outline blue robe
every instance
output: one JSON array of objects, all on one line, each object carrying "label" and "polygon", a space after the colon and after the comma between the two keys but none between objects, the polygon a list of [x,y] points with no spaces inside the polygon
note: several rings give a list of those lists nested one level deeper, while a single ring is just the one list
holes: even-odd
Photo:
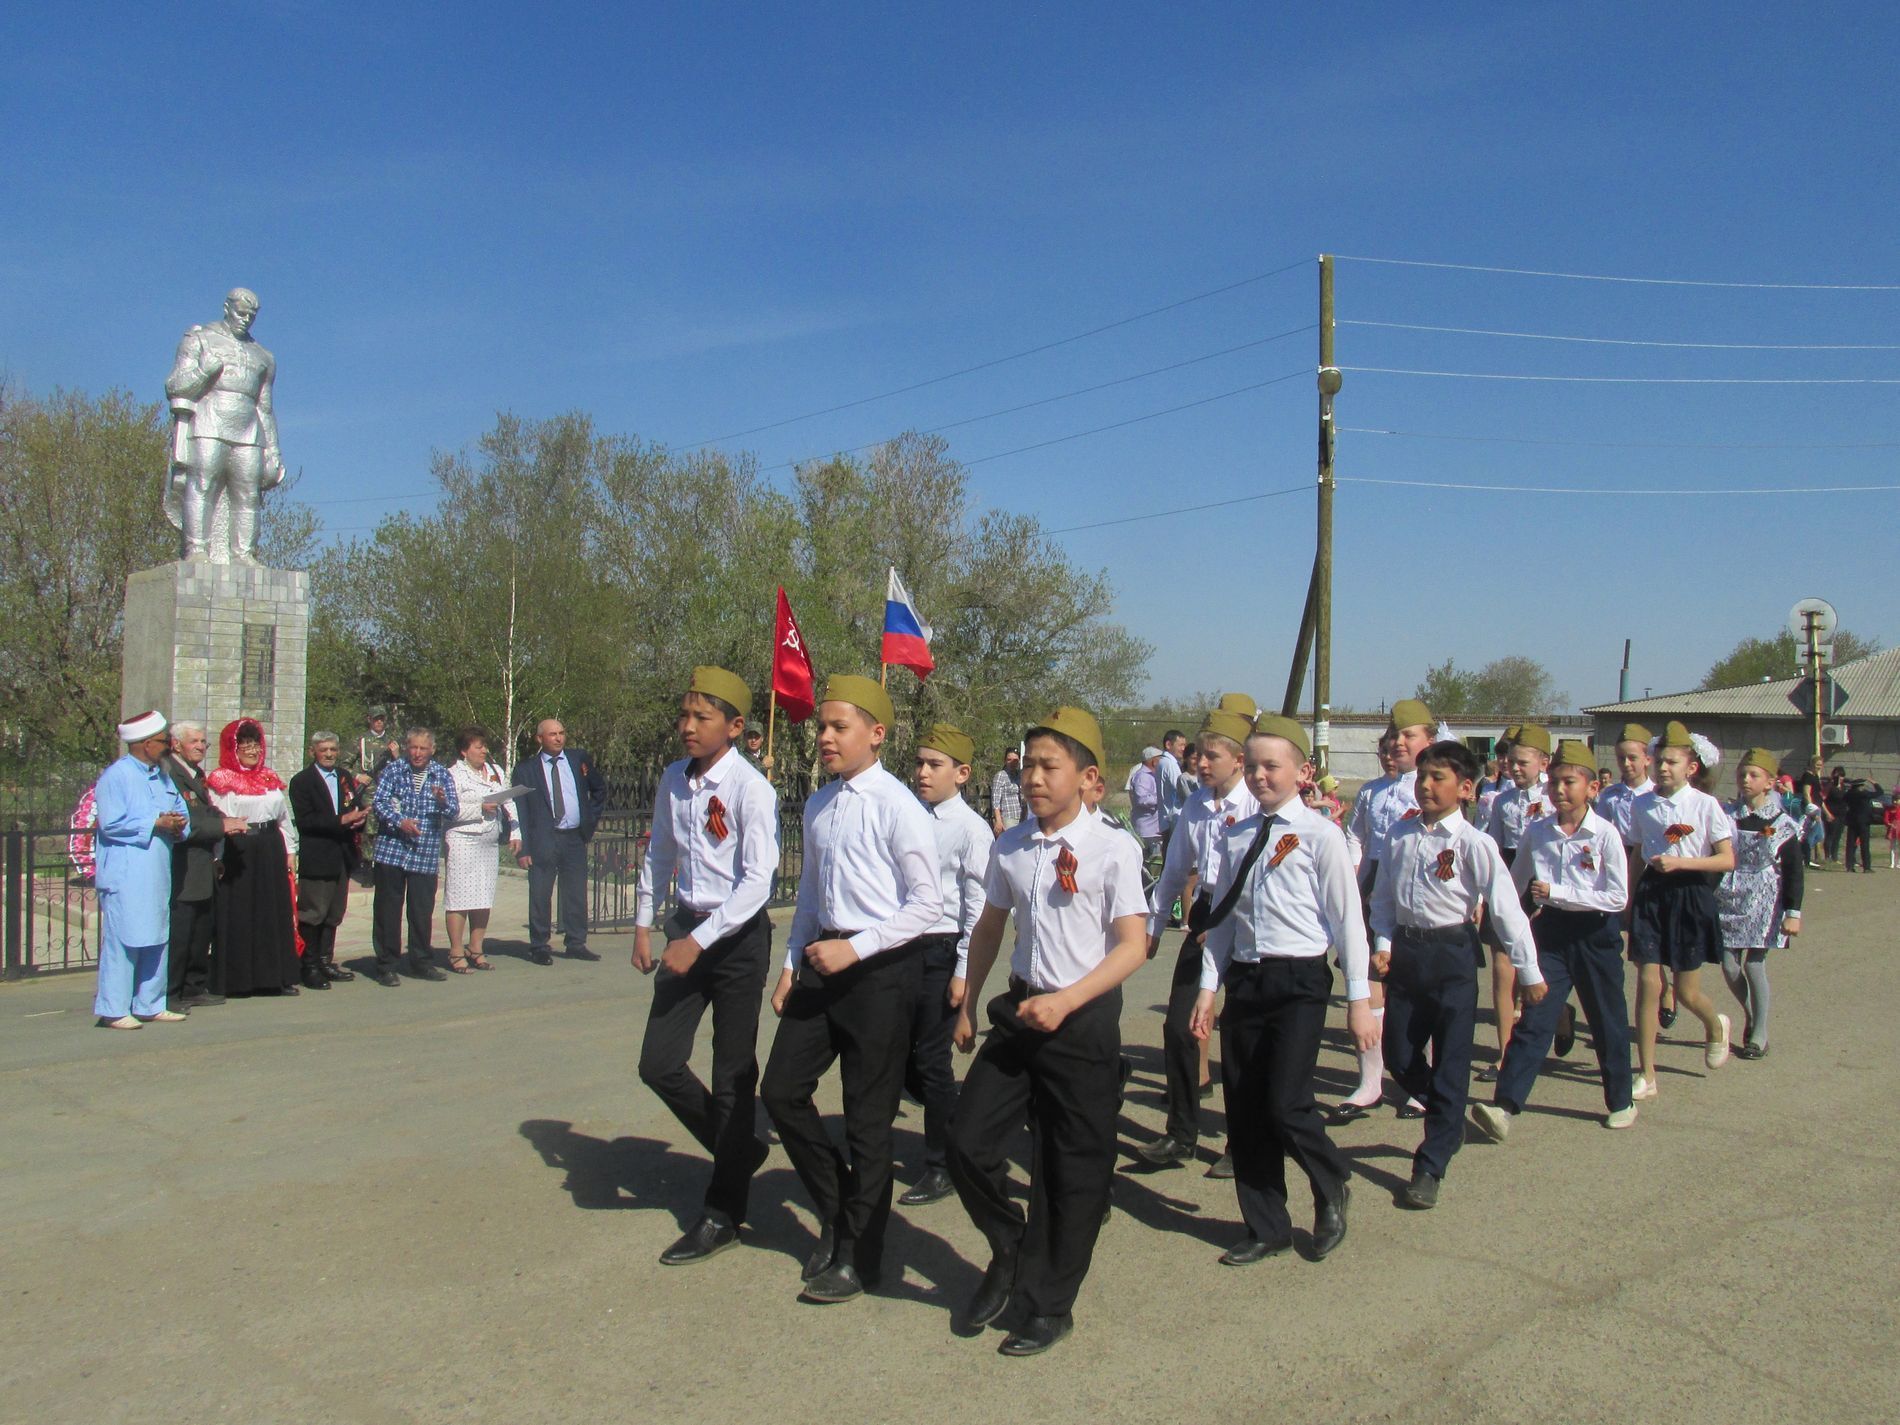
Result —
[{"label": "blue robe", "polygon": [[169,938],[173,838],[154,833],[155,820],[163,813],[186,813],[185,804],[165,771],[127,754],[104,771],[94,789],[97,829],[95,837],[96,876],[102,921],[96,1014],[110,1020],[130,1013],[147,1018],[164,1009],[167,986],[166,952]]}]

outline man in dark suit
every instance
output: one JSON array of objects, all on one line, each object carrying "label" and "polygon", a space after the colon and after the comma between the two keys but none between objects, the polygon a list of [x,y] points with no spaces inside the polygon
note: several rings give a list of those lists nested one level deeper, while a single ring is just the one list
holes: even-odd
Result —
[{"label": "man in dark suit", "polygon": [[240,834],[248,828],[244,822],[224,817],[212,802],[201,767],[207,744],[206,730],[193,723],[177,723],[172,726],[172,748],[160,763],[186,804],[189,821],[186,833],[173,847],[171,920],[168,954],[168,1006],[176,1012],[224,1003],[224,997],[209,990],[210,957],[214,928],[217,847],[226,834]]},{"label": "man in dark suit", "polygon": [[539,751],[514,767],[512,783],[529,789],[517,802],[523,844],[517,862],[529,871],[529,911],[530,957],[536,964],[551,965],[551,908],[557,880],[559,885],[559,921],[569,958],[598,961],[599,955],[587,948],[587,849],[605,801],[606,783],[593,758],[585,752],[567,749],[565,728],[557,719],[543,719],[536,728]]},{"label": "man in dark suit", "polygon": [[354,972],[335,964],[334,939],[346,912],[351,874],[359,862],[358,832],[368,817],[367,790],[340,763],[340,740],[335,732],[317,731],[310,736],[310,764],[290,779],[287,795],[300,842],[296,913],[305,945],[300,978],[306,989],[327,990],[331,982],[354,980]]}]

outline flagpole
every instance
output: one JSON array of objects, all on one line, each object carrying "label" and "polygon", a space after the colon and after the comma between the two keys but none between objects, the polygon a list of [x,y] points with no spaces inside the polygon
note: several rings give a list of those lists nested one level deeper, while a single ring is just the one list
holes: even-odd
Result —
[{"label": "flagpole", "polygon": [[766,735],[764,766],[768,781],[774,780],[774,771],[773,746],[775,729],[776,699],[776,687],[774,678],[768,701],[768,721]]},{"label": "flagpole", "polygon": [[887,684],[888,664],[880,662],[880,689],[887,688]]}]

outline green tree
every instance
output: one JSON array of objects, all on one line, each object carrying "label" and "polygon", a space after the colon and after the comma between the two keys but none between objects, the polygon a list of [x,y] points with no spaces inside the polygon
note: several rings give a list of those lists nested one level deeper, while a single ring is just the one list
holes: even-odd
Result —
[{"label": "green tree", "polygon": [[1546,715],[1562,710],[1568,696],[1557,690],[1547,670],[1536,660],[1517,654],[1493,660],[1474,672],[1458,668],[1452,659],[1431,668],[1415,692],[1442,718],[1463,715],[1508,716]]},{"label": "green tree", "polygon": [[[1699,687],[1705,689],[1740,686],[1765,680],[1775,681],[1801,675],[1805,649],[1787,629],[1770,638],[1745,638],[1707,671]],[[1836,664],[1854,661],[1880,651],[1879,640],[1863,638],[1845,630],[1838,630],[1833,637],[1833,657]]]},{"label": "green tree", "polygon": [[1430,667],[1425,678],[1415,689],[1415,695],[1424,701],[1439,716],[1450,716],[1471,712],[1475,706],[1476,674],[1458,668],[1453,660],[1447,659],[1443,664]]}]

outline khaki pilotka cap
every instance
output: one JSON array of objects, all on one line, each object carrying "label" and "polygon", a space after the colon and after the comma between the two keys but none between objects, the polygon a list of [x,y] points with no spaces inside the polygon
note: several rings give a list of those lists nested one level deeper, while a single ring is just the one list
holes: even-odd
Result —
[{"label": "khaki pilotka cap", "polygon": [[1072,707],[1059,707],[1030,729],[1025,741],[1039,730],[1057,732],[1072,739],[1083,746],[1092,754],[1099,770],[1105,761],[1105,747],[1099,724],[1095,717],[1085,710]]},{"label": "khaki pilotka cap", "polygon": [[1238,714],[1252,721],[1258,718],[1260,710],[1256,702],[1250,695],[1240,692],[1224,693],[1217,703],[1218,710]]},{"label": "khaki pilotka cap", "polygon": [[1311,752],[1310,741],[1304,728],[1298,721],[1276,714],[1263,714],[1257,721],[1252,731],[1253,736],[1271,736],[1283,739],[1294,745],[1303,757],[1310,758]]},{"label": "khaki pilotka cap", "polygon": [[1586,770],[1594,777],[1597,771],[1597,764],[1593,753],[1587,743],[1579,739],[1563,739],[1558,744],[1556,752],[1552,760],[1552,770],[1564,766],[1572,766]]},{"label": "khaki pilotka cap", "polygon": [[833,675],[828,679],[821,702],[843,702],[858,708],[871,717],[875,723],[890,728],[895,724],[895,717],[893,705],[886,691],[873,679],[859,675]]},{"label": "khaki pilotka cap", "polygon": [[1766,771],[1771,778],[1778,778],[1780,774],[1780,763],[1778,758],[1766,748],[1756,747],[1748,750],[1738,764],[1738,768],[1756,767]]},{"label": "khaki pilotka cap", "polygon": [[973,739],[959,729],[947,723],[937,723],[932,726],[918,742],[919,749],[928,749],[940,752],[949,757],[956,765],[967,766],[973,763],[975,748]]},{"label": "khaki pilotka cap", "polygon": [[1388,731],[1396,732],[1412,726],[1425,726],[1436,727],[1437,721],[1428,705],[1423,700],[1415,699],[1401,699],[1393,705]]},{"label": "khaki pilotka cap", "polygon": [[1233,710],[1217,709],[1207,713],[1197,735],[1211,734],[1221,736],[1243,746],[1247,738],[1254,729],[1254,722],[1247,716]]},{"label": "khaki pilotka cap", "polygon": [[1694,750],[1694,743],[1690,732],[1682,722],[1669,720],[1658,740],[1658,748],[1686,748]]},{"label": "khaki pilotka cap", "polygon": [[1616,740],[1619,744],[1625,741],[1636,741],[1641,743],[1646,747],[1652,739],[1652,732],[1640,723],[1631,722],[1625,724],[1621,730]]},{"label": "khaki pilotka cap", "polygon": [[[1548,755],[1553,752],[1553,741],[1547,729],[1535,723],[1524,723],[1519,727],[1517,735],[1513,740],[1514,746],[1525,746]],[[1593,760],[1591,766],[1595,765]]]},{"label": "khaki pilotka cap", "polygon": [[689,693],[716,698],[732,706],[741,717],[749,716],[751,709],[751,694],[745,682],[736,675],[722,668],[708,665],[695,667],[688,688]]}]

